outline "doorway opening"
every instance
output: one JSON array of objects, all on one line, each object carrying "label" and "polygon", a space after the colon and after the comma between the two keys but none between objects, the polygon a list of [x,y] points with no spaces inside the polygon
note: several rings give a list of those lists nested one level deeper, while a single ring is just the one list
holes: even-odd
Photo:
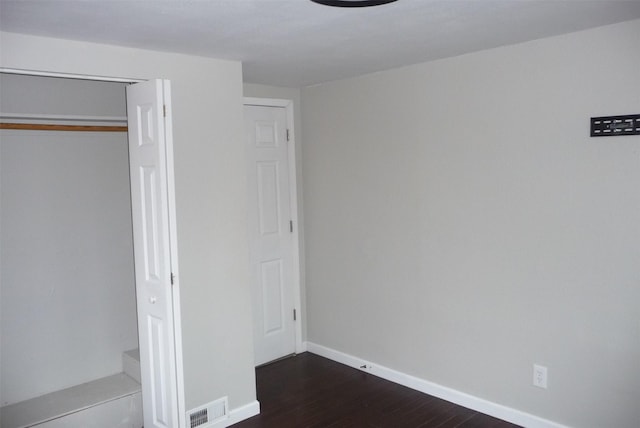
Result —
[{"label": "doorway opening", "polygon": [[[154,348],[151,355],[164,361],[163,374],[139,357],[137,316],[146,322],[148,313],[136,303],[136,273],[148,267],[138,261],[141,214],[155,216],[159,209],[166,220],[172,201],[172,175],[166,173],[172,166],[172,158],[164,163],[148,163],[145,169],[155,177],[167,179],[159,187],[147,188],[166,205],[148,204],[141,212],[138,199],[131,198],[130,165],[138,166],[129,156],[130,143],[127,133],[127,82],[117,83],[119,79],[65,78],[11,72],[3,75],[2,121],[24,126],[0,130],[1,191],[2,275],[1,279],[2,333],[0,416],[3,427],[83,425],[98,419],[106,426],[138,426],[156,419],[177,426],[176,399],[181,378],[174,357]],[[141,121],[153,135],[167,134],[162,143],[149,140],[141,143],[164,159],[164,147],[169,152],[170,129],[165,128],[169,120],[156,120],[165,101],[159,80],[136,85],[136,101],[145,90],[151,89],[151,99],[145,105],[156,104]],[[154,259],[166,280],[155,281],[162,300],[173,291],[167,289],[171,263],[168,250]],[[172,332],[160,341],[177,354],[182,351],[173,342],[173,316],[156,319],[155,330]],[[167,244],[171,221],[163,221],[162,230],[148,229],[157,239]],[[155,381],[160,381],[159,389],[144,396],[154,405],[142,404],[142,390]],[[143,354],[159,342],[144,339]],[[151,410],[164,412],[159,419]],[[168,81],[162,85],[168,96]]]},{"label": "doorway opening", "polygon": [[[52,420],[102,403],[114,413],[132,409],[123,417],[142,427],[142,414],[131,217],[125,83],[95,81],[2,73],[0,79],[3,94],[0,109],[4,122],[24,124],[26,129],[3,129],[0,134],[2,267],[1,289],[2,321],[2,357],[0,361],[2,380],[2,426],[27,426]],[[74,126],[124,127],[125,132],[72,131]],[[66,125],[68,130],[33,130],[29,125]],[[46,401],[58,404],[45,410]]]}]

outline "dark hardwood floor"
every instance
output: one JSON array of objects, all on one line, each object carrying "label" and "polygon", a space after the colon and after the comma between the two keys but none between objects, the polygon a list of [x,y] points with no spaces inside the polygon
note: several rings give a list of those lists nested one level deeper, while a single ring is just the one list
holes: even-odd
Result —
[{"label": "dark hardwood floor", "polygon": [[512,428],[517,426],[399,385],[310,353],[304,353],[256,369],[258,399],[261,405],[261,414],[234,425],[234,428],[431,428]]}]

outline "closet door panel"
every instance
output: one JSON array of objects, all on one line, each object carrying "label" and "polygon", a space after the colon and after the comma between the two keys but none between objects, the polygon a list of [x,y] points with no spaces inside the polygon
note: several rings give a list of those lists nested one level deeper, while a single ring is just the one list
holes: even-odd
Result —
[{"label": "closet door panel", "polygon": [[171,137],[166,124],[165,96],[168,89],[160,79],[129,86],[127,90],[127,103],[129,115],[129,139],[131,178],[134,250],[139,331],[144,422],[144,427],[161,428],[179,426],[177,381],[172,288],[172,264],[170,246],[169,191],[167,154],[170,147],[167,142]]}]

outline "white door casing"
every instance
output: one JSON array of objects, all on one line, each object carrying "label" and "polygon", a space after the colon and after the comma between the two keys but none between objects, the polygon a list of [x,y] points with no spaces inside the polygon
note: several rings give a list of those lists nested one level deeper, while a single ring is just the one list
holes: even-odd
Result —
[{"label": "white door casing", "polygon": [[172,286],[172,261],[176,266],[176,260],[172,260],[171,230],[175,231],[170,214],[170,205],[173,201],[173,184],[168,163],[172,161],[172,154],[170,118],[165,116],[169,110],[167,100],[170,94],[169,81],[152,80],[128,86],[127,92],[128,125],[135,269],[144,421],[144,426],[150,428],[168,428],[180,426],[178,408],[178,386]]},{"label": "white door casing", "polygon": [[[285,108],[269,106],[245,105],[245,119],[248,184],[248,209],[251,268],[251,282],[254,318],[254,342],[255,364],[259,365],[293,353],[297,351],[297,333],[299,325],[298,303],[299,295],[296,285],[294,252],[297,252],[294,230],[297,225],[293,204],[291,179],[290,175],[287,112]],[[294,309],[297,313],[294,322]]]}]

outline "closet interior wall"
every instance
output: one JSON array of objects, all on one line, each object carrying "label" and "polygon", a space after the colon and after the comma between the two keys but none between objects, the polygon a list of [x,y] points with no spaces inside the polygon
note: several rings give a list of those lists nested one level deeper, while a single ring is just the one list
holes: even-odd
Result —
[{"label": "closet interior wall", "polygon": [[[116,373],[122,372],[122,352],[138,347],[134,276],[127,132],[79,132],[0,130],[0,405],[8,405]],[[125,84],[6,74],[0,74],[0,114],[16,115],[126,117]]]}]

